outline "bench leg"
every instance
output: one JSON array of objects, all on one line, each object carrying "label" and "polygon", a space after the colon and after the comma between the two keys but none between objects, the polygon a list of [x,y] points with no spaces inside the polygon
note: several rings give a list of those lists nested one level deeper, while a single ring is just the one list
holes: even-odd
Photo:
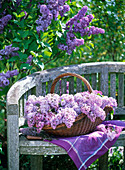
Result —
[{"label": "bench leg", "polygon": [[31,162],[30,166],[31,164],[31,170],[43,170],[43,156],[41,155],[32,155],[30,159]]},{"label": "bench leg", "polygon": [[99,158],[99,170],[108,170],[108,152],[107,152]]}]

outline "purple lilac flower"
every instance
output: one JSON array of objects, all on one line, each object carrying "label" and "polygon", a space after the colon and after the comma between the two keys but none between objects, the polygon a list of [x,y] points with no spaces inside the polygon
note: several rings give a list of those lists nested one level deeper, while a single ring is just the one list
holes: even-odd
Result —
[{"label": "purple lilac flower", "polygon": [[60,9],[60,13],[61,17],[63,17],[65,13],[69,11],[70,9],[69,5],[64,5],[61,10],[61,7]]},{"label": "purple lilac flower", "polygon": [[65,0],[46,0],[46,3],[44,5],[40,5],[39,3],[40,13],[43,15],[40,15],[38,19],[37,18],[36,22],[38,26],[36,27],[38,34],[41,31],[45,32],[43,31],[47,30],[48,26],[51,24],[51,20],[53,19],[57,20],[58,15],[60,14],[62,17],[68,10],[69,12],[69,5],[65,5]]},{"label": "purple lilac flower", "polygon": [[99,34],[99,33],[103,34],[105,33],[104,29],[103,29],[96,27],[93,26],[89,28],[89,25],[93,18],[94,18],[92,14],[90,14],[86,16],[85,15],[87,11],[88,7],[86,6],[84,6],[77,14],[66,23],[66,30],[68,30],[66,37],[66,45],[60,44],[59,43],[58,48],[62,50],[67,52],[70,55],[72,52],[76,47],[84,44],[84,39],[77,39],[74,33],[74,32],[76,33],[80,33],[82,37],[83,36],[86,35],[90,36],[92,34]]},{"label": "purple lilac flower", "polygon": [[15,51],[18,51],[20,49],[17,47],[12,47],[12,43],[11,45],[5,46],[5,48],[1,50],[0,49],[0,54],[3,58],[5,55],[5,59],[8,59],[11,55],[11,57],[20,55]]},{"label": "purple lilac flower", "polygon": [[31,65],[33,58],[33,56],[31,55],[29,55],[26,62],[27,63],[30,65]]},{"label": "purple lilac flower", "polygon": [[[112,98],[108,98],[107,96],[101,96],[97,95],[98,91],[94,90],[93,93],[85,92],[78,93],[74,95],[68,94],[64,94],[60,96],[57,94],[48,94],[44,97],[42,96],[36,97],[35,95],[31,95],[28,97],[28,101],[26,103],[25,110],[26,118],[28,122],[29,127],[31,127],[36,126],[37,130],[37,132],[40,132],[44,126],[45,125],[51,125],[51,126],[54,130],[59,124],[64,123],[68,129],[69,128],[73,125],[73,124],[77,116],[81,113],[82,113],[86,114],[89,119],[93,122],[95,121],[97,117],[100,117],[100,119],[105,120],[106,116],[105,111],[103,110],[106,105],[115,107],[117,106],[116,101],[116,100]],[[107,131],[107,132],[109,139],[113,139],[113,136],[111,136],[109,131]],[[1,77],[3,76],[3,73],[0,73]],[[100,94],[102,94],[101,91]]]},{"label": "purple lilac flower", "polygon": [[0,87],[4,87],[9,85],[10,83],[10,81],[8,79],[19,74],[18,70],[11,70],[13,71],[8,71],[5,73],[0,73]]},{"label": "purple lilac flower", "polygon": [[8,14],[8,15],[5,16],[0,19],[0,34],[4,33],[3,32],[4,27],[8,24],[8,21],[12,19],[12,16]]}]

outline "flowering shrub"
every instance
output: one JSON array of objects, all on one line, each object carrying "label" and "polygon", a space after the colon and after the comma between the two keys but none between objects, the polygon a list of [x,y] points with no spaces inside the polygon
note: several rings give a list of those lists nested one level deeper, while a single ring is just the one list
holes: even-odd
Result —
[{"label": "flowering shrub", "polygon": [[[70,10],[70,6],[71,2],[67,0],[49,0],[39,1],[27,0],[29,1],[21,0],[11,2],[6,4],[6,9],[4,9],[4,5],[3,0],[0,4],[1,5],[0,22],[0,31],[1,39],[0,49],[0,71],[7,72],[8,70],[11,71],[16,69],[18,70],[21,78],[29,74],[39,70],[43,69],[45,64],[52,60],[63,56],[67,57],[79,46],[84,44],[83,36],[88,37],[93,34],[104,33],[104,29],[92,26],[90,24],[94,16],[91,14],[86,15],[88,8],[87,6],[81,6],[81,10],[76,11],[76,15],[73,14],[71,18],[67,16],[71,13]],[[1,90],[5,88],[4,84],[9,85],[8,80],[7,83],[1,83]],[[4,41],[1,37],[4,37],[6,41]],[[0,76],[1,80],[4,78]]]},{"label": "flowering shrub", "polygon": [[9,83],[10,83],[8,79],[19,74],[18,70],[11,70],[13,71],[8,71],[5,73],[0,73],[0,87],[4,87],[9,85]]},{"label": "flowering shrub", "polygon": [[99,28],[97,27],[93,27],[95,26],[88,27],[90,23],[94,17],[92,14],[90,14],[86,16],[85,15],[87,11],[88,7],[86,6],[84,6],[77,14],[66,23],[66,28],[65,28],[68,32],[66,34],[66,45],[64,44],[60,44],[59,43],[58,48],[62,50],[67,50],[65,51],[69,54],[73,53],[72,52],[76,47],[77,46],[83,45],[84,43],[84,39],[79,39],[75,37],[77,36],[75,35],[80,34],[81,38],[82,37],[86,35],[89,36],[93,34],[97,34],[101,33],[101,34],[105,33],[104,29]]},{"label": "flowering shrub", "polygon": [[116,101],[113,97],[102,96],[101,91],[98,96],[98,91],[94,90],[93,93],[86,92],[76,93],[75,95],[69,94],[64,94],[60,96],[57,94],[47,94],[45,97],[41,96],[37,97],[34,95],[30,95],[27,100],[25,110],[25,114],[27,121],[29,127],[34,127],[34,125],[39,133],[45,125],[51,125],[52,128],[55,129],[57,125],[62,124],[60,123],[65,123],[66,127],[69,128],[72,126],[75,121],[75,119],[79,114],[83,113],[93,122],[95,122],[95,120],[98,116],[103,122],[105,120],[106,116],[105,112],[104,110],[105,106],[109,106],[116,107],[117,105]]}]

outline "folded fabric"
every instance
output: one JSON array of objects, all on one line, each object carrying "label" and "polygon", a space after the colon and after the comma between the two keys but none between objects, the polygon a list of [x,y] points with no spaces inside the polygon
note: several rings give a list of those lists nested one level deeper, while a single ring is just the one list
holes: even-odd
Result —
[{"label": "folded fabric", "polygon": [[89,166],[98,158],[108,151],[109,148],[111,148],[118,138],[121,132],[121,131],[125,129],[125,122],[112,120],[113,121],[105,121],[97,127],[95,131],[89,134],[79,136],[71,137],[58,137],[58,140],[54,140],[50,141],[46,140],[45,141],[55,144],[65,149],[67,153],[71,158],[74,162],[78,170],[84,170]]}]

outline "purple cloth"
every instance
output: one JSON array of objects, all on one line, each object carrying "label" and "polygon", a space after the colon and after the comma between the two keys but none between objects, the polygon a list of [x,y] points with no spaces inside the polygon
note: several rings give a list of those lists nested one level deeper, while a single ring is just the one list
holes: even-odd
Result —
[{"label": "purple cloth", "polygon": [[125,122],[112,120],[113,121],[105,121],[100,125],[105,125],[105,127],[110,126],[111,126],[115,129],[117,129],[117,132],[113,140],[109,140],[106,133],[97,127],[96,131],[93,132],[89,134],[85,135],[78,136],[74,137],[59,137],[58,140],[54,140],[50,141],[49,142],[57,145],[61,147],[66,150],[67,153],[71,158],[74,162],[78,170],[84,170],[95,161],[95,160],[108,151],[109,148],[115,143],[119,136],[121,132],[121,131],[125,129]]}]

